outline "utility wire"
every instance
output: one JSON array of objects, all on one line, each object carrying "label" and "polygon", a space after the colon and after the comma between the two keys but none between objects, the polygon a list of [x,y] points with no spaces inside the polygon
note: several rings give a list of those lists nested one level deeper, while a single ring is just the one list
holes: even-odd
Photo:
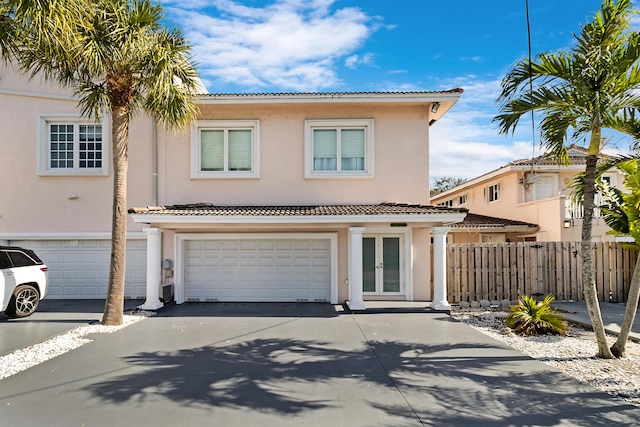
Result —
[{"label": "utility wire", "polygon": [[[532,101],[533,88],[532,73],[532,59],[531,36],[531,31],[529,9],[529,0],[525,0],[526,4],[526,12],[527,34],[528,40],[529,80],[530,101]],[[531,111],[531,123],[532,145],[531,172],[532,173],[534,172],[535,156],[535,118],[533,108]]]}]

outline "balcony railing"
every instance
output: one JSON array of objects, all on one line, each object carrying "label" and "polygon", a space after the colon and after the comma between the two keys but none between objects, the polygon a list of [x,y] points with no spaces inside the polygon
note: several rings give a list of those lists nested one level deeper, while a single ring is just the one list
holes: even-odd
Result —
[{"label": "balcony railing", "polygon": [[[565,219],[582,219],[584,216],[584,206],[580,203],[576,203],[571,201],[568,197],[565,202]],[[595,194],[594,203],[595,206],[593,218],[602,218],[601,210],[597,207],[603,204],[603,197],[599,194]]]}]

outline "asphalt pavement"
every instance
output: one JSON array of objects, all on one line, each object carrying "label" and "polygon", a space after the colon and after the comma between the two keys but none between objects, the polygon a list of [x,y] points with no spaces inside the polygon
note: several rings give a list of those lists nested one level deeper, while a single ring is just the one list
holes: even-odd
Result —
[{"label": "asphalt pavement", "polygon": [[[105,300],[45,300],[41,301],[37,311],[29,317],[17,319],[8,319],[4,313],[0,312],[0,356],[34,345],[78,327],[99,321],[102,317]],[[144,302],[140,300],[125,300],[125,310],[133,309]]]},{"label": "asphalt pavement", "polygon": [[100,335],[91,343],[0,381],[0,418],[2,425],[49,426],[380,426],[640,426],[640,409],[565,375],[506,346],[443,313],[383,311],[351,314],[329,304],[273,305],[242,305],[240,314],[233,305],[207,304],[186,304],[160,309],[159,314],[110,334]]}]

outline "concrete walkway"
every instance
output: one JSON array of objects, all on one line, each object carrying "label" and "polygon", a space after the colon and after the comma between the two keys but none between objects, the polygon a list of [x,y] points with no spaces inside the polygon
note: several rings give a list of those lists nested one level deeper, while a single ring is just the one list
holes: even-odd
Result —
[{"label": "concrete walkway", "polygon": [[[601,302],[600,307],[601,313],[606,331],[613,335],[619,334],[622,321],[624,316],[625,308],[625,304],[621,304],[605,302]],[[591,328],[591,322],[584,302],[554,302],[553,306],[561,310],[566,318],[572,322],[587,328]],[[630,337],[634,341],[640,342],[640,309],[636,314]]]},{"label": "concrete walkway", "polygon": [[577,381],[494,340],[443,313],[368,313],[350,314],[328,304],[278,305],[243,305],[241,314],[234,307],[221,304],[184,304],[163,309],[157,315],[110,334],[98,336],[94,342],[0,381],[0,417],[2,425],[47,426],[269,426],[540,426],[640,426],[640,409]]}]

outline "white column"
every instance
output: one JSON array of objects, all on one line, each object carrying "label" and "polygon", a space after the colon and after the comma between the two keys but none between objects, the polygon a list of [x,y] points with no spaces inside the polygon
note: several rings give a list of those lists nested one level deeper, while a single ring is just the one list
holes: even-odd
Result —
[{"label": "white column", "polygon": [[366,310],[363,300],[363,276],[362,261],[363,257],[362,248],[362,240],[364,231],[364,227],[349,227],[349,249],[350,251],[348,272],[349,276],[349,298],[348,305],[351,310]]},{"label": "white column", "polygon": [[161,253],[162,231],[158,228],[146,228],[142,230],[147,234],[147,268],[146,291],[146,300],[144,304],[138,307],[141,309],[150,310],[155,310],[164,306],[160,299],[161,273]]},{"label": "white column", "polygon": [[431,231],[432,233],[434,248],[434,263],[433,267],[434,279],[434,290],[433,301],[431,305],[431,309],[442,311],[449,311],[451,307],[447,300],[446,260],[446,237],[447,233],[450,229],[450,227],[432,227]]}]

